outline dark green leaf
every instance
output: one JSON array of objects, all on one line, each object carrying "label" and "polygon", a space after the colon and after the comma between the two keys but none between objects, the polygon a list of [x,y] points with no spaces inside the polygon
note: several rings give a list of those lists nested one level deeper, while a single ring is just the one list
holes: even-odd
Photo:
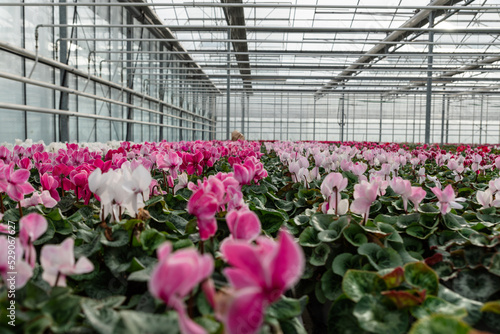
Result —
[{"label": "dark green leaf", "polygon": [[415,262],[413,263],[409,263],[404,266],[405,278],[406,282],[412,286],[418,288],[425,289],[429,295],[437,295],[439,287],[439,279],[435,272],[426,264],[423,262]]},{"label": "dark green leaf", "polygon": [[459,318],[463,318],[467,316],[467,312],[465,308],[454,305],[440,298],[433,296],[428,296],[424,302],[420,305],[412,309],[411,312],[415,318],[420,319],[430,316],[434,314],[440,314],[447,315]]},{"label": "dark green leaf", "polygon": [[347,271],[342,282],[342,288],[345,294],[353,301],[358,302],[363,296],[371,294],[375,294],[380,292],[386,289],[386,285],[384,281],[380,275],[376,273],[367,271],[356,270],[352,270],[352,269]]},{"label": "dark green leaf", "polygon": [[321,243],[319,246],[315,247],[311,256],[309,260],[310,264],[314,266],[324,266],[327,260],[330,253],[331,249],[327,244]]},{"label": "dark green leaf", "polygon": [[353,312],[354,316],[356,317],[361,328],[374,333],[383,334],[397,334],[406,333],[409,324],[408,319],[408,313],[403,311],[393,310],[385,306],[382,302],[380,297],[378,298],[370,295],[366,295],[355,305]]},{"label": "dark green leaf", "polygon": [[300,234],[299,239],[299,244],[304,247],[314,247],[318,246],[321,242],[319,240],[317,236],[317,233],[313,227],[309,226]]},{"label": "dark green leaf", "polygon": [[464,334],[468,334],[471,328],[467,324],[460,320],[454,317],[443,315],[435,315],[423,318],[414,323],[409,333],[410,334],[441,334],[445,333]]}]

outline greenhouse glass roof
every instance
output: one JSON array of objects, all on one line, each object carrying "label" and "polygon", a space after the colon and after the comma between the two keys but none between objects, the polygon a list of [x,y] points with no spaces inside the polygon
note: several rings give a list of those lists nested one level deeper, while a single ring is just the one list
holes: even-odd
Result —
[{"label": "greenhouse glass roof", "polygon": [[428,74],[432,72],[433,93],[498,93],[500,50],[500,0],[463,1],[449,0],[398,0],[389,1],[359,0],[345,0],[341,2],[326,0],[260,1],[224,0],[220,1],[210,0],[183,3],[176,0],[150,0],[157,14],[220,90],[227,89],[229,73],[231,91],[258,92],[308,92],[319,98],[330,92],[338,91],[389,94],[425,93]]}]

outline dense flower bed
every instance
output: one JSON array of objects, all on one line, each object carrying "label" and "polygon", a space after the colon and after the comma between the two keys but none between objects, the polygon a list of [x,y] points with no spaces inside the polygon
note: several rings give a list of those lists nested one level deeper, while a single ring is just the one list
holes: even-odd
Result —
[{"label": "dense flower bed", "polygon": [[[500,158],[494,147],[440,146],[407,146],[395,144],[304,142],[196,142],[168,143],[53,144],[49,145],[21,143],[13,147],[0,146],[0,189],[1,199],[0,250],[0,311],[2,332],[55,333],[80,332],[119,333],[304,333],[306,329],[320,333],[464,333],[479,330],[495,333],[500,327],[500,251],[497,207],[500,207]],[[10,326],[9,307],[15,301],[15,327]],[[15,270],[15,290],[10,278]]]}]

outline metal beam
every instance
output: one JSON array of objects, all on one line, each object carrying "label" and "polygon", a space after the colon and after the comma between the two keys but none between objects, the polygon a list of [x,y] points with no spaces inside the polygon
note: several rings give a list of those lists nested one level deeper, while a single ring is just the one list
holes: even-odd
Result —
[{"label": "metal beam", "polygon": [[402,6],[394,5],[365,5],[319,4],[309,4],[285,3],[227,3],[205,2],[159,2],[149,3],[135,2],[113,3],[80,2],[62,3],[26,3],[7,2],[0,3],[0,7],[7,6],[20,6],[24,7],[29,6],[65,6],[114,7],[124,6],[129,7],[147,7],[151,6],[158,7],[198,7],[202,8],[207,7],[219,8],[228,7],[257,8],[293,8],[316,9],[344,9],[348,10],[357,9],[363,9],[386,10],[390,9],[397,10],[424,10],[428,9],[435,10],[461,10],[466,9],[470,11],[500,12],[500,7],[495,5],[487,6],[453,6],[435,5],[431,4],[427,6],[417,5],[413,6],[409,5]]},{"label": "metal beam", "polygon": [[[421,28],[420,27],[427,23],[429,14],[433,12],[432,6],[438,6],[442,5],[453,4],[454,0],[433,0],[427,7],[419,11],[411,18],[405,22],[402,26],[389,31],[389,35],[378,44],[372,48],[364,55],[355,62],[358,63],[364,63],[369,64],[378,56],[376,55],[387,48],[387,46],[384,42],[398,41],[402,40],[413,32],[431,31],[436,32],[435,28],[431,27],[427,29]],[[336,77],[316,92],[315,97],[319,98],[329,89],[346,80]],[[339,76],[347,75],[351,77],[355,74],[351,71],[342,71]],[[353,69],[360,68],[360,65],[352,64],[346,68],[349,69]]]},{"label": "metal beam", "polygon": [[[425,143],[428,144],[430,143],[431,120],[432,106],[432,89],[433,79],[432,75],[433,57],[433,45],[430,45],[428,49],[428,70],[427,74],[426,95],[425,133]],[[429,27],[434,27],[434,12],[431,11],[429,14]],[[428,38],[430,42],[434,41],[434,32],[429,32]]]},{"label": "metal beam", "polygon": [[[236,40],[233,43],[233,48],[236,52],[235,57],[242,76],[244,87],[251,91],[252,85],[248,77],[251,73],[248,52],[247,35],[245,25],[245,21],[244,8],[240,7],[223,7],[223,10],[226,20],[228,26],[240,26],[240,28],[234,29],[229,29],[230,33],[227,38],[229,40]],[[242,0],[221,0],[221,2],[225,4],[232,3],[237,3],[242,4]],[[230,52],[229,48],[227,52]]]}]

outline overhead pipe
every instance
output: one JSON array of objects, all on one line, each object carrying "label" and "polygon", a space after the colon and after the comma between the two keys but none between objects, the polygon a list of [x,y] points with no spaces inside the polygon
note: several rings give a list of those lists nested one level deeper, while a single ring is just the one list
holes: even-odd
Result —
[{"label": "overhead pipe", "polygon": [[[0,102],[0,109],[23,111],[42,113],[57,115],[80,117],[81,118],[87,118],[99,120],[110,121],[138,124],[139,125],[145,125],[165,127],[181,129],[192,130],[192,128],[179,127],[174,125],[162,124],[150,122],[128,119],[106,116],[68,111],[57,109],[46,108],[24,105]],[[197,129],[200,131],[209,132],[209,130]]]},{"label": "overhead pipe", "polygon": [[385,9],[404,10],[422,10],[426,9],[435,10],[459,10],[466,9],[470,11],[492,11],[500,12],[500,6],[453,6],[431,5],[427,6],[417,5],[413,6],[407,5],[403,6],[393,5],[353,5],[331,4],[305,4],[281,3],[277,4],[267,3],[226,3],[204,2],[181,2],[177,3],[171,2],[136,3],[138,2],[108,3],[82,2],[62,3],[25,3],[8,2],[4,3],[0,3],[0,7],[5,6],[20,6],[24,7],[31,6],[79,6],[102,7],[147,7],[151,6],[156,7],[211,7],[215,8],[232,7],[255,8],[287,8],[332,9],[370,9],[381,10]]},{"label": "overhead pipe", "polygon": [[[162,113],[155,110],[142,107],[134,105],[104,97],[99,96],[69,88],[57,85],[36,80],[4,72],[0,72],[0,78],[6,79],[33,85],[62,92],[95,100],[122,106],[132,108],[143,111],[155,114],[162,115],[177,119],[181,119],[181,117],[174,115]],[[205,124],[202,122],[194,121],[193,119],[188,121],[199,124]],[[212,120],[203,116],[208,122],[212,122]]]},{"label": "overhead pipe", "polygon": [[[350,45],[355,44],[376,44],[380,43],[380,40],[352,39],[323,39],[319,38],[315,40],[308,39],[306,40],[282,40],[260,39],[247,39],[247,43],[269,43],[274,44],[278,43],[285,44],[323,44],[326,42],[331,42],[334,44],[346,44]],[[231,42],[240,42],[242,40],[222,38],[209,38],[202,39],[198,38],[190,39],[185,38],[169,39],[153,38],[137,39],[131,38],[126,41],[163,42],[192,42],[211,43],[218,42],[222,43]],[[116,38],[58,38],[55,42],[56,52],[60,41],[98,41],[121,42],[125,41],[124,39]],[[483,43],[475,42],[463,42],[459,43],[447,42],[433,42],[434,45],[442,45],[461,46],[472,45],[479,46],[498,45],[498,42],[487,42]],[[389,41],[383,43],[389,45],[397,45],[401,44],[410,45],[429,45],[429,43],[424,41],[401,41],[397,42]]]},{"label": "overhead pipe", "polygon": [[90,24],[69,24],[65,25],[57,24],[40,24],[35,27],[35,35],[40,28],[55,28],[64,27],[87,28],[128,28],[132,29],[139,28],[167,28],[174,31],[224,31],[228,29],[245,29],[252,32],[271,32],[302,33],[382,33],[405,32],[431,32],[439,34],[496,34],[500,33],[500,27],[476,28],[478,27],[466,28],[425,28],[403,27],[391,28],[369,27],[302,27],[278,26],[274,27],[270,26],[244,26],[232,25],[228,26],[190,25],[149,25],[139,24],[135,25],[119,24],[107,24],[109,25],[98,24],[94,25]]}]

